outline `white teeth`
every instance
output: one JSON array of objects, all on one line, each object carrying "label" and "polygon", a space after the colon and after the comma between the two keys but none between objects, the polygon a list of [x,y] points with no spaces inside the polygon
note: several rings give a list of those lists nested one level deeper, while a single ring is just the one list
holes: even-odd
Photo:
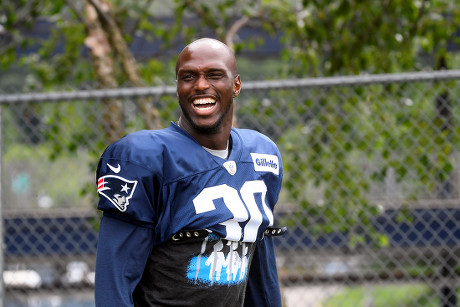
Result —
[{"label": "white teeth", "polygon": [[214,99],[210,98],[197,98],[199,99],[195,99],[193,103],[196,105],[209,104],[214,103],[215,101]]}]

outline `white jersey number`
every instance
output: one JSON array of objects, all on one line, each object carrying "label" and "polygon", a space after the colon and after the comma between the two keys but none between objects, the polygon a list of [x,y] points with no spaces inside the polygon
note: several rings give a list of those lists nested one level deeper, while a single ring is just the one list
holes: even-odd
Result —
[{"label": "white jersey number", "polygon": [[[263,213],[265,214],[269,221],[269,226],[273,225],[273,213],[266,204],[265,199],[267,188],[264,181],[258,180],[245,182],[240,191],[241,197],[236,189],[225,184],[206,188],[201,191],[193,200],[196,212],[198,214],[211,211],[216,209],[214,200],[223,199],[223,202],[233,215],[233,219],[220,223],[226,227],[227,236],[224,238],[228,240],[240,241],[242,236],[243,230],[238,223],[248,221],[244,227],[243,242],[254,242],[257,237],[258,230],[263,220]],[[256,200],[256,194],[260,194],[264,213],[258,208]]]}]

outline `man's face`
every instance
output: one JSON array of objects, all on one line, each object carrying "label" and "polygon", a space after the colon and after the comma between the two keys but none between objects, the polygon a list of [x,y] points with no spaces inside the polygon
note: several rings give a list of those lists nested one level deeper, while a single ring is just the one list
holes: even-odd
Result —
[{"label": "man's face", "polygon": [[239,92],[241,84],[240,78],[236,74],[236,66],[233,55],[229,51],[217,44],[210,42],[191,45],[183,51],[179,57],[176,70],[177,72],[177,94],[186,125],[198,132],[203,132],[212,133],[217,132],[224,122],[232,121],[233,101],[233,97],[237,96]]}]

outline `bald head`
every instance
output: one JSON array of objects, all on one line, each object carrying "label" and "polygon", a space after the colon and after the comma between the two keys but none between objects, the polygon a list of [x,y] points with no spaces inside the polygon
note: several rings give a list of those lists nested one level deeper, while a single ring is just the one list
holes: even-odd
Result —
[{"label": "bald head", "polygon": [[202,38],[192,42],[183,49],[179,55],[176,64],[176,77],[179,68],[190,55],[197,54],[208,54],[211,56],[215,56],[217,55],[223,59],[228,65],[228,67],[234,76],[238,75],[237,74],[237,66],[235,56],[232,50],[225,44],[218,40],[209,38]]},{"label": "bald head", "polygon": [[218,40],[205,38],[193,42],[185,47],[179,55],[176,65],[176,84],[178,100],[181,110],[181,115],[179,121],[180,127],[185,130],[203,146],[214,149],[226,149],[233,121],[233,99],[239,95],[241,88],[241,79],[237,72],[235,56],[230,48]]}]

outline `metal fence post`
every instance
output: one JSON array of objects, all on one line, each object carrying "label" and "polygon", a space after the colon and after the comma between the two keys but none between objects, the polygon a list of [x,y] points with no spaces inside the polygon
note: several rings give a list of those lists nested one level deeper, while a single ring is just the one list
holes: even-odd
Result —
[{"label": "metal fence post", "polygon": [[3,147],[2,128],[2,107],[0,104],[0,242],[1,246],[0,251],[0,301],[0,307],[3,307],[4,305],[5,296],[3,276],[4,268],[4,250],[5,246],[4,242],[3,219],[2,192],[2,172],[3,158],[2,151]]},{"label": "metal fence post", "polygon": [[[447,251],[441,253],[442,257],[441,275],[445,279],[447,279],[441,287],[441,307],[453,307],[457,306],[457,295],[456,286],[450,284],[450,278],[454,275],[456,263],[454,255],[453,257],[448,249]],[[443,92],[438,95],[435,100],[435,105],[437,112],[437,116],[441,123],[441,131],[447,131],[449,139],[450,139],[453,133],[453,117],[448,92]],[[446,180],[440,183],[439,196],[440,199],[448,199],[452,197],[453,184],[452,176],[449,176]]]}]

